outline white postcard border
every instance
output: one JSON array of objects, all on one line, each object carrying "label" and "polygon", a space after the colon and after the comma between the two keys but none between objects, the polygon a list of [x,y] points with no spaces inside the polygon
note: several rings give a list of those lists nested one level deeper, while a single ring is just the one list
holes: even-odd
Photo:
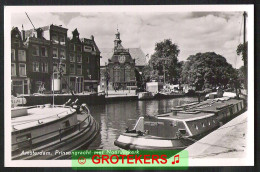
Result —
[{"label": "white postcard border", "polygon": [[5,167],[71,167],[71,160],[11,160],[11,94],[11,61],[9,59],[11,52],[11,40],[10,36],[11,30],[11,13],[20,12],[71,12],[139,12],[143,13],[148,12],[180,12],[213,11],[223,11],[227,12],[236,11],[246,11],[248,14],[248,24],[247,28],[248,42],[248,107],[248,112],[247,151],[247,157],[243,158],[221,158],[216,159],[212,158],[195,160],[191,159],[189,162],[189,166],[250,166],[254,165],[254,6],[252,5],[174,5],[146,6],[142,5],[138,6],[133,6],[127,5],[129,6],[4,6],[4,57],[6,57],[4,61],[4,117],[4,145]]}]

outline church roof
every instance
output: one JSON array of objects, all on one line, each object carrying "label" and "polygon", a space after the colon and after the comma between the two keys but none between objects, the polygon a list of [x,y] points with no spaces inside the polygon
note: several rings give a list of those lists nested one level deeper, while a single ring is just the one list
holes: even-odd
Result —
[{"label": "church roof", "polygon": [[[129,52],[132,58],[135,59],[135,65],[138,66],[143,66],[147,65],[146,56],[142,50],[140,49],[142,48],[129,48]],[[113,48],[100,48],[100,50],[102,58],[100,60],[100,66],[105,66],[105,63],[108,63],[108,59],[112,59],[111,58],[113,55]]]}]

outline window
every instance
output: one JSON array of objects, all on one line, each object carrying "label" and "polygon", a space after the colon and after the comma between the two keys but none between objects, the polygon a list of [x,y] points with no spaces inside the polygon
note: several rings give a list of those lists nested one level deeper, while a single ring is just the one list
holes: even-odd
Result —
[{"label": "window", "polygon": [[61,69],[63,74],[66,74],[66,64],[62,63],[61,65],[60,63],[60,67]]},{"label": "window", "polygon": [[57,63],[53,63],[53,72],[58,72],[58,64]]},{"label": "window", "polygon": [[97,68],[99,68],[100,63],[98,59],[97,62]]},{"label": "window", "polygon": [[11,60],[14,61],[15,61],[15,49],[12,49],[11,52]]},{"label": "window", "polygon": [[75,64],[70,64],[70,72],[71,74],[75,74]]},{"label": "window", "polygon": [[75,57],[74,53],[70,53],[70,60],[71,62],[75,62]]},{"label": "window", "polygon": [[79,54],[77,56],[77,62],[80,63],[82,62],[82,56],[83,55]]},{"label": "window", "polygon": [[26,52],[23,50],[18,50],[18,60],[21,61],[26,61]]},{"label": "window", "polygon": [[29,147],[27,146],[31,145],[31,139],[30,141],[26,141],[30,138],[31,138],[31,133],[27,133],[29,134],[22,135],[17,137],[16,140],[16,141],[18,144],[17,143],[18,148]]},{"label": "window", "polygon": [[26,65],[27,64],[21,63],[19,65],[19,75],[22,76],[26,76]]},{"label": "window", "polygon": [[48,73],[48,63],[42,63],[42,72],[44,73]]},{"label": "window", "polygon": [[77,74],[82,74],[82,66],[83,65],[79,64],[77,66]]},{"label": "window", "polygon": [[37,46],[32,46],[32,54],[35,56],[39,56],[39,47]]},{"label": "window", "polygon": [[16,74],[16,67],[15,63],[12,63],[11,66],[11,76],[15,76]]},{"label": "window", "polygon": [[86,62],[89,63],[89,56],[86,57]]},{"label": "window", "polygon": [[76,48],[77,51],[81,52],[82,50],[81,45],[77,45]]},{"label": "window", "polygon": [[64,35],[60,35],[60,43],[61,45],[65,45],[65,36]]},{"label": "window", "polygon": [[13,80],[12,83],[12,88],[15,93],[20,94],[28,94],[28,81],[26,80]]},{"label": "window", "polygon": [[20,47],[20,41],[16,39],[15,38],[14,43],[15,45],[19,47]]},{"label": "window", "polygon": [[70,44],[69,47],[70,50],[73,51],[74,51],[74,44]]},{"label": "window", "polygon": [[131,72],[130,68],[131,70],[130,66],[126,66],[125,69],[125,81],[128,82],[130,81],[130,73]]},{"label": "window", "polygon": [[85,45],[84,48],[84,52],[91,52],[92,51],[92,47]]},{"label": "window", "polygon": [[62,129],[66,128],[70,126],[70,124],[69,120],[64,121],[66,122],[61,123],[61,127]]},{"label": "window", "polygon": [[41,47],[41,56],[46,57],[48,56],[47,48],[45,47]]},{"label": "window", "polygon": [[57,48],[53,48],[53,58],[58,58],[58,49]]},{"label": "window", "polygon": [[39,62],[33,62],[33,72],[39,72]]},{"label": "window", "polygon": [[87,74],[89,78],[90,80],[92,76],[91,77],[90,71],[91,70],[87,69]]},{"label": "window", "polygon": [[62,59],[66,59],[66,53],[64,49],[61,49],[60,52],[60,58]]},{"label": "window", "polygon": [[55,34],[53,34],[52,37],[52,41],[54,44],[58,44],[59,43],[58,38],[59,37]]},{"label": "window", "polygon": [[120,67],[116,66],[114,69],[114,82],[119,82],[120,80]]}]

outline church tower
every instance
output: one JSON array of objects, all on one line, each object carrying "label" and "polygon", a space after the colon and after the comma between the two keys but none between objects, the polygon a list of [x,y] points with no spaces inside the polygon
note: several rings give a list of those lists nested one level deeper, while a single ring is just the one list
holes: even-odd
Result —
[{"label": "church tower", "polygon": [[118,49],[123,48],[121,44],[122,41],[120,39],[120,34],[117,28],[117,32],[116,35],[115,33],[116,37],[114,41],[114,49]]}]

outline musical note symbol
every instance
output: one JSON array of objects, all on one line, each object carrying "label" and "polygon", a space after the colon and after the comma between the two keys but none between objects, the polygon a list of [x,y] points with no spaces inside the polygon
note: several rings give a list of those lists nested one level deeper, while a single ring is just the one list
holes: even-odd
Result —
[{"label": "musical note symbol", "polygon": [[179,155],[175,155],[174,158],[174,162],[173,160],[172,164],[175,164],[175,160],[176,158],[176,163],[179,163]]}]

